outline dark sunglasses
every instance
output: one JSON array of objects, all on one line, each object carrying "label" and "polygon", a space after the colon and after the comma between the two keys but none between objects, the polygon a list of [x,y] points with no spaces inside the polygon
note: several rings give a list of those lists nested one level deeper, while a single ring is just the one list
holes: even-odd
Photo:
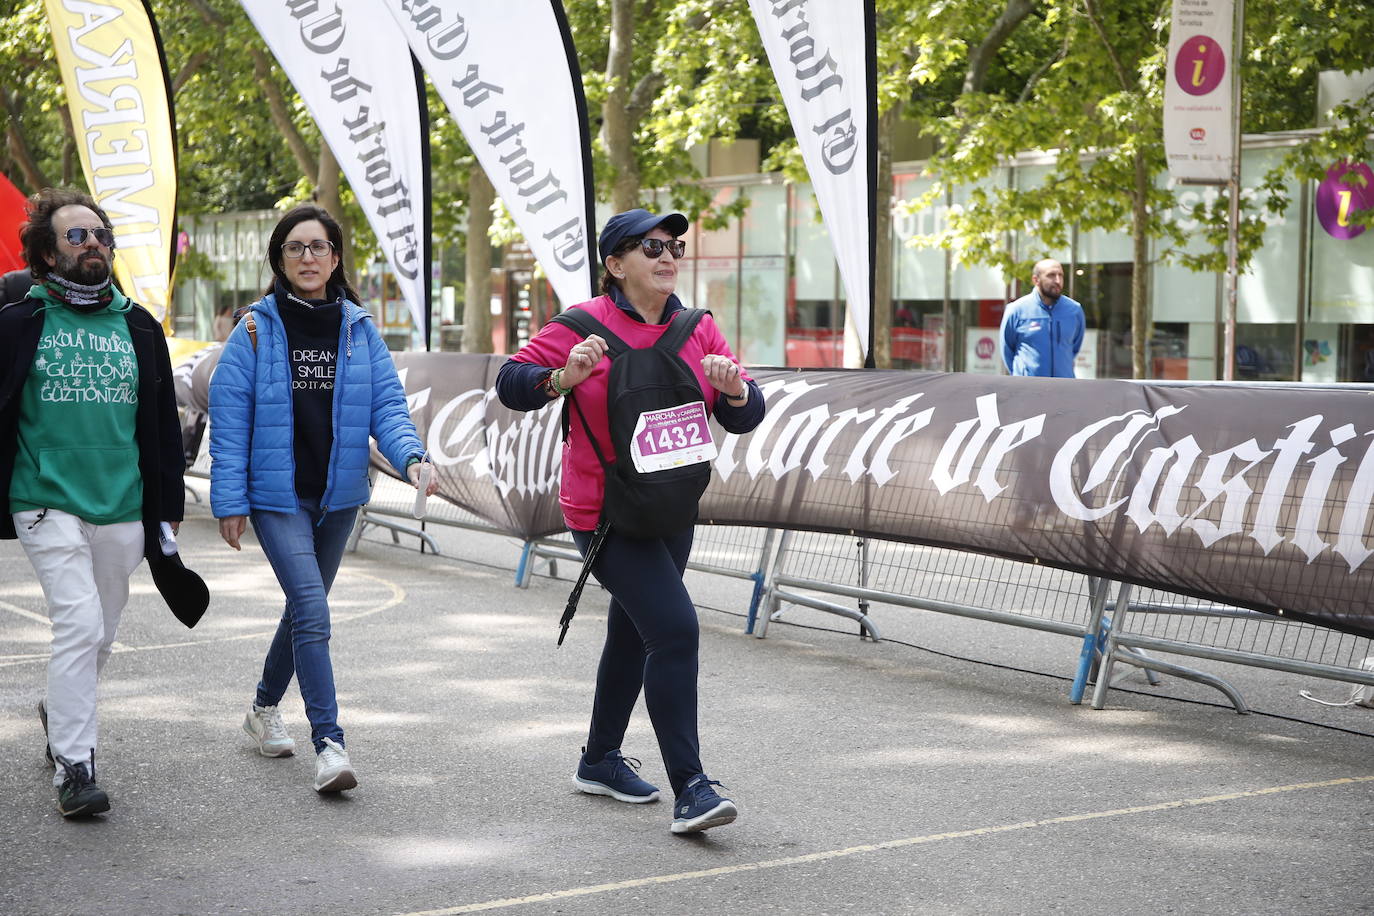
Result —
[{"label": "dark sunglasses", "polygon": [[679,239],[667,240],[667,241],[655,238],[644,238],[639,241],[638,245],[648,257],[656,259],[660,257],[665,248],[675,260],[684,257],[686,246],[685,241]]},{"label": "dark sunglasses", "polygon": [[93,228],[81,227],[74,227],[69,229],[64,233],[64,237],[68,244],[74,247],[79,247],[85,244],[88,236],[93,236],[97,243],[107,248],[115,248],[115,237],[112,230],[104,227]]}]

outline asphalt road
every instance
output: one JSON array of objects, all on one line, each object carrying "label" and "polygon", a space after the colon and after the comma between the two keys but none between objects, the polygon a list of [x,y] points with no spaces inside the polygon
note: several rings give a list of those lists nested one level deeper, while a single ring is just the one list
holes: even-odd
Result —
[{"label": "asphalt road", "polygon": [[[48,633],[42,596],[15,541],[0,544],[0,914],[398,914],[494,911],[518,914],[897,913],[1374,913],[1374,739],[1312,723],[1374,733],[1374,710],[1325,710],[1295,698],[1299,686],[1338,695],[1340,686],[1247,668],[1234,676],[1253,706],[1310,722],[1231,712],[1178,699],[1220,700],[1203,688],[1170,679],[1148,692],[1140,675],[1101,712],[1067,702],[1067,681],[965,661],[978,658],[1063,677],[1077,649],[1068,639],[906,610],[886,609],[883,643],[857,640],[848,622],[796,610],[759,641],[742,633],[749,583],[690,574],[702,621],[702,759],[742,810],[737,823],[689,838],[669,834],[670,803],[633,806],[573,792],[569,781],[585,731],[604,620],[604,596],[590,588],[564,647],[555,649],[556,623],[569,583],[540,574],[527,591],[512,587],[518,545],[507,539],[453,530],[441,535],[441,558],[374,535],[346,559],[334,592],[334,658],[342,721],[361,785],[339,798],[314,793],[312,755],[262,759],[239,730],[280,608],[280,591],[253,539],[239,555],[220,544],[206,508],[193,507],[180,539],[188,564],[205,575],[215,600],[204,622],[188,632],[164,609],[142,570],[102,684],[99,778],[114,806],[106,817],[67,823],[55,812],[34,705],[42,692]],[[624,744],[651,781],[667,784],[642,704]],[[294,687],[282,705],[293,736],[306,748],[310,731]],[[936,647],[958,659],[916,650],[895,639]]]}]

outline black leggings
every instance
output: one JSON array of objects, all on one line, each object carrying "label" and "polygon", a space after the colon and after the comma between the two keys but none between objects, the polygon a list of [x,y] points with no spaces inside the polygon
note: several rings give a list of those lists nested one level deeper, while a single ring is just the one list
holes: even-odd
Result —
[{"label": "black leggings", "polygon": [[[610,750],[619,749],[641,686],[675,798],[688,780],[702,771],[697,728],[697,686],[699,630],[696,610],[682,580],[695,531],[689,527],[684,533],[661,539],[637,540],[609,532],[593,566],[593,575],[611,594],[606,640],[598,669],[594,704],[585,758],[596,763]],[[585,554],[592,532],[572,531],[579,550]]]}]

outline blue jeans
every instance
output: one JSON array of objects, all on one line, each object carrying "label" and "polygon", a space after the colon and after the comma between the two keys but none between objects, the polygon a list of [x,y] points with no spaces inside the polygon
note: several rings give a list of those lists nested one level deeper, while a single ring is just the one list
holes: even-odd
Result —
[{"label": "blue jeans", "polygon": [[[596,689],[585,759],[598,762],[606,752],[620,748],[632,711],[642,690],[675,798],[680,795],[686,782],[702,771],[699,748],[697,691],[699,630],[697,612],[682,580],[695,530],[690,526],[685,532],[661,539],[640,540],[623,537],[610,531],[592,568],[593,575],[611,594],[606,639],[597,672]],[[584,557],[593,533],[573,530],[571,534]]]},{"label": "blue jeans", "polygon": [[258,706],[277,706],[295,674],[312,730],[312,741],[318,753],[326,737],[343,745],[343,733],[337,722],[338,709],[329,650],[330,618],[327,598],[357,513],[356,507],[321,514],[318,499],[301,499],[296,513],[253,511],[251,518],[254,530],[286,596],[285,610],[269,650],[255,700]]}]

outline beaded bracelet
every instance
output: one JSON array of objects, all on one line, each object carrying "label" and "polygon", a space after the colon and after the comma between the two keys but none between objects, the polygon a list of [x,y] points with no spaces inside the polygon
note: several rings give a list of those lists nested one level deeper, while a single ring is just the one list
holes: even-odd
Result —
[{"label": "beaded bracelet", "polygon": [[572,388],[564,388],[561,384],[561,380],[564,369],[562,367],[551,370],[544,380],[544,387],[546,391],[552,394],[556,397],[566,396],[572,393]]}]

